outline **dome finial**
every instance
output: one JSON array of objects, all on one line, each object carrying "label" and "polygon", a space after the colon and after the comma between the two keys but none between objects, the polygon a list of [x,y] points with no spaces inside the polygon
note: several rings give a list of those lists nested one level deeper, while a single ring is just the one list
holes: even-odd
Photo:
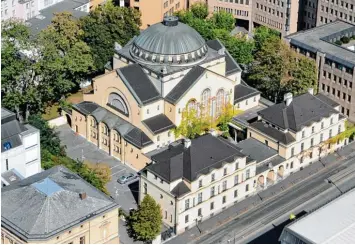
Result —
[{"label": "dome finial", "polygon": [[178,24],[178,17],[176,16],[166,16],[165,18],[164,16],[163,23],[166,26],[177,26]]}]

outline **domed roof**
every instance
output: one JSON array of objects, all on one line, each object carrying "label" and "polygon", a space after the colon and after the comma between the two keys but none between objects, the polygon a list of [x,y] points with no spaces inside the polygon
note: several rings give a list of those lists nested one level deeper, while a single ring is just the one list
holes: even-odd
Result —
[{"label": "domed roof", "polygon": [[153,63],[185,63],[191,63],[203,58],[207,52],[207,48],[206,43],[199,33],[189,26],[178,21],[178,18],[174,16],[164,18],[163,22],[155,24],[143,31],[139,36],[134,39],[131,50],[131,54],[138,59],[139,59]]}]

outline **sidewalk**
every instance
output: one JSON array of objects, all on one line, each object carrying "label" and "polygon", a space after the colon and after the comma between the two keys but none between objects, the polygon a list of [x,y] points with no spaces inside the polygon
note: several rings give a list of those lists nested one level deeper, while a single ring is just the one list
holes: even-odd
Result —
[{"label": "sidewalk", "polygon": [[232,206],[213,217],[207,220],[183,233],[165,242],[169,244],[181,244],[192,243],[197,238],[211,232],[221,225],[231,220],[250,209],[275,195],[276,195],[308,177],[310,177],[327,166],[329,166],[343,160],[354,151],[355,144],[352,144],[345,147],[341,150],[326,157],[304,168],[303,170],[296,172],[280,182],[253,196],[247,198]]}]

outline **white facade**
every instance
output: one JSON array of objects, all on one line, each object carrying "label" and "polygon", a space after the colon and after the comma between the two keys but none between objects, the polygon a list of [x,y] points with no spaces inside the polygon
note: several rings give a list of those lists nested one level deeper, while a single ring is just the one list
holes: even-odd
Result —
[{"label": "white facade", "polygon": [[[24,125],[26,130],[22,132],[18,135],[22,143],[19,145],[4,151],[1,154],[1,174],[9,170],[14,169],[26,178],[37,173],[41,172],[41,166],[40,143],[40,134],[39,130],[30,125]],[[2,144],[6,144],[7,139],[2,139]]]}]

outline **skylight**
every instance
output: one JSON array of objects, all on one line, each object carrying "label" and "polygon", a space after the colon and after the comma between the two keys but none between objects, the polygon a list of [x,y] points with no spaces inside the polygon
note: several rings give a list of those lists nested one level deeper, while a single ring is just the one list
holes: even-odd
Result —
[{"label": "skylight", "polygon": [[37,190],[41,192],[47,196],[51,196],[56,193],[63,190],[60,186],[49,178],[45,178],[45,179],[32,184],[32,186],[36,188]]}]

